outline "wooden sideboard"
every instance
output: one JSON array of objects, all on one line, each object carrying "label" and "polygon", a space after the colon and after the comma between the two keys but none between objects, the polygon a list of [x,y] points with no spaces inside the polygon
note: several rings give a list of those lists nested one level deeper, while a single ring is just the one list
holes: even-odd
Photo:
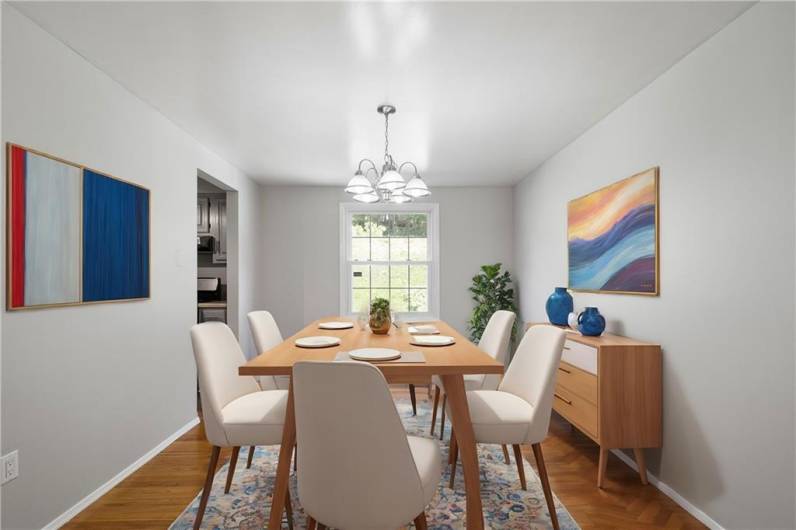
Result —
[{"label": "wooden sideboard", "polygon": [[[600,446],[597,485],[602,488],[607,462],[607,453],[609,449],[633,448],[642,484],[648,483],[643,448],[660,448],[662,441],[662,356],[660,346],[606,333],[598,337],[584,336],[575,332],[568,332],[558,372],[553,409]],[[539,323],[529,323],[526,328],[536,325],[552,325]]]}]

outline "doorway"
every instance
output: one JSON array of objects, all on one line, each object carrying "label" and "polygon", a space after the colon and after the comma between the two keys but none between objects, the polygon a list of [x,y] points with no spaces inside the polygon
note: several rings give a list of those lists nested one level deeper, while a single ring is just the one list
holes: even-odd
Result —
[{"label": "doorway", "polygon": [[220,321],[228,324],[228,276],[227,272],[228,252],[228,232],[227,191],[209,181],[200,174],[197,179],[197,322]]},{"label": "doorway", "polygon": [[238,191],[202,170],[197,170],[197,187],[196,272],[197,291],[196,322],[220,321],[226,323],[237,337],[238,333]]}]

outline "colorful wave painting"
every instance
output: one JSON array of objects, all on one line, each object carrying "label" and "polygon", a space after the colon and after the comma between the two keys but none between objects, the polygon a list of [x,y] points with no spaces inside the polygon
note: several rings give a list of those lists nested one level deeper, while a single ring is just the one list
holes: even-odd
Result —
[{"label": "colorful wave painting", "polygon": [[654,168],[569,202],[568,210],[569,287],[573,289],[653,294],[657,294],[657,225],[656,221],[658,168]]}]

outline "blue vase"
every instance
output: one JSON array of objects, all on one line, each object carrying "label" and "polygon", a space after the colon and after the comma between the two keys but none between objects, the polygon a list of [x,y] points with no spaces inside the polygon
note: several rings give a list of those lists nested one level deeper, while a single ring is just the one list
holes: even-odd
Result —
[{"label": "blue vase", "polygon": [[574,306],[572,296],[568,293],[566,288],[562,287],[556,287],[554,291],[549,297],[546,303],[546,310],[550,323],[558,325],[567,325],[568,314],[573,311]]},{"label": "blue vase", "polygon": [[588,307],[578,316],[578,329],[583,335],[590,336],[597,336],[601,335],[605,328],[605,318],[601,315],[596,307]]}]

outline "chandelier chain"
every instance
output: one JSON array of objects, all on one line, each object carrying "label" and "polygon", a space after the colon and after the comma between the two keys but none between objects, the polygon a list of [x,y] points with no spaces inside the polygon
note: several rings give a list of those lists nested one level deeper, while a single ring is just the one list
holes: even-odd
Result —
[{"label": "chandelier chain", "polygon": [[385,150],[384,157],[385,163],[388,163],[390,159],[389,152],[389,140],[388,133],[389,117],[389,113],[385,113]]}]

